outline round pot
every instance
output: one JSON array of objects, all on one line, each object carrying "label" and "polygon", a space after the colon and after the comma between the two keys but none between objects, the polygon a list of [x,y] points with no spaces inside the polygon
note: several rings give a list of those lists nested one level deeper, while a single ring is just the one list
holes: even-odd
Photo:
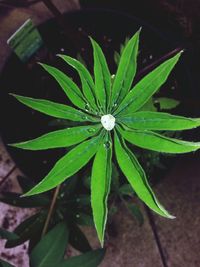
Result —
[{"label": "round pot", "polygon": [[[59,22],[54,19],[51,19],[38,27],[44,41],[44,45],[25,65],[13,54],[9,57],[1,74],[0,81],[0,103],[2,116],[0,123],[2,137],[5,144],[31,139],[55,129],[54,122],[52,118],[34,111],[17,102],[9,93],[14,93],[39,98],[44,98],[63,103],[69,103],[65,95],[54,80],[36,64],[38,61],[53,65],[61,69],[69,75],[79,84],[80,84],[77,74],[70,69],[66,64],[56,57],[57,53],[67,54],[74,57],[81,56],[84,60],[90,71],[92,71],[93,67],[92,48],[88,36],[91,36],[98,41],[106,55],[111,72],[115,73],[116,69],[116,65],[114,61],[114,52],[119,50],[120,44],[122,44],[127,36],[132,36],[142,25],[142,30],[140,42],[140,52],[138,58],[138,72],[157,59],[180,45],[178,40],[172,39],[138,18],[114,11],[108,10],[89,9],[65,14]],[[7,146],[9,152],[16,163],[25,174],[35,179],[39,179],[47,173],[58,158],[65,152],[61,149],[34,152],[15,149]],[[161,95],[165,95],[169,97],[181,98],[184,88],[190,88],[188,76],[188,71],[185,66],[182,59],[160,92]],[[177,90],[170,90],[174,88]]]}]

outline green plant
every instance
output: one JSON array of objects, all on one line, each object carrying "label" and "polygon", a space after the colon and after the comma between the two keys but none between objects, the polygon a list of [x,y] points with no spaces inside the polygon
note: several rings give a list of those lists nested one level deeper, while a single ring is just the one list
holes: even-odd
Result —
[{"label": "green plant", "polygon": [[[90,204],[90,198],[88,194],[84,193],[86,190],[79,191],[79,182],[78,177],[75,175],[62,184],[56,198],[56,202],[51,213],[50,219],[48,220],[51,209],[47,207],[52,207],[51,192],[46,192],[40,195],[35,195],[29,198],[21,198],[19,193],[7,192],[2,192],[0,195],[0,201],[10,205],[22,208],[34,208],[34,214],[23,221],[15,228],[13,232],[10,232],[0,227],[0,239],[6,239],[5,248],[9,249],[20,245],[28,240],[28,254],[30,258],[30,262],[32,267],[47,266],[64,266],[68,267],[79,266],[96,267],[102,261],[104,254],[104,250],[93,251],[89,243],[80,226],[93,226]],[[34,186],[32,179],[18,175],[17,179],[24,192]],[[62,259],[69,243],[70,245],[83,254],[78,257],[73,257],[66,260]],[[4,263],[0,261],[0,266],[6,266]],[[49,248],[49,244],[53,244],[50,250]],[[40,259],[44,257],[44,261]]]},{"label": "green plant", "polygon": [[[33,267],[47,267],[45,266],[52,267],[56,266],[63,267],[75,267],[79,266],[86,267],[94,267],[98,266],[104,256],[105,252],[103,249],[99,249],[87,252],[81,255],[77,256],[71,257],[67,259],[64,258],[66,248],[68,244],[68,240],[69,236],[68,227],[66,222],[60,222],[53,227],[35,246],[30,253],[30,266]],[[13,233],[8,232],[4,231],[4,236],[6,235],[10,241],[16,238]],[[0,266],[7,267],[14,266],[7,263],[0,259]]]},{"label": "green plant", "polygon": [[44,64],[40,64],[48,73],[54,77],[72,103],[77,108],[42,99],[35,99],[17,95],[12,95],[18,100],[29,107],[48,115],[58,118],[87,123],[87,125],[68,128],[49,133],[32,140],[11,145],[22,149],[38,150],[78,145],[73,148],[57,162],[53,168],[41,182],[23,196],[30,196],[44,192],[55,187],[77,172],[94,157],[91,179],[91,202],[95,226],[100,241],[103,246],[105,228],[107,217],[107,201],[110,188],[112,168],[113,146],[113,139],[115,154],[119,166],[139,198],[151,209],[162,216],[173,219],[175,217],[170,215],[158,201],[148,183],[145,173],[131,150],[127,147],[127,141],[135,146],[142,148],[164,153],[184,153],[195,151],[200,148],[200,143],[189,142],[167,137],[158,132],[163,131],[177,131],[194,128],[200,125],[200,119],[195,119],[172,115],[167,113],[142,110],[142,108],[167,79],[170,73],[180,58],[182,51],[161,64],[148,74],[132,87],[133,80],[136,73],[140,29],[127,43],[121,55],[116,74],[111,76],[105,57],[99,45],[91,38],[94,55],[94,80],[86,68],[78,61],[68,56],[60,55],[58,56],[78,71],[82,84],[82,90],[67,76],[57,68]]}]

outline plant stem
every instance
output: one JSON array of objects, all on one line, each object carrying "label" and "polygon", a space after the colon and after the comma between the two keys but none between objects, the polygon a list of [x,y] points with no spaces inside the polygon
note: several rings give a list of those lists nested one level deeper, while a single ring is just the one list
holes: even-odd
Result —
[{"label": "plant stem", "polygon": [[46,234],[50,221],[55,205],[56,201],[59,191],[61,185],[57,186],[54,192],[53,196],[49,210],[45,223],[41,236],[42,237]]}]

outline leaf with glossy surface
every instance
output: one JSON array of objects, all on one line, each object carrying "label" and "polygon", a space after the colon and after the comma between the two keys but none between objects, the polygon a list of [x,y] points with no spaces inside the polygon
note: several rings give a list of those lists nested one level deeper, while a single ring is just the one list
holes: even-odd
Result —
[{"label": "leaf with glossy surface", "polygon": [[118,106],[127,94],[131,87],[133,80],[134,79],[137,67],[137,60],[139,41],[139,36],[141,29],[140,30],[136,32],[134,36],[130,39],[123,50],[123,52],[120,58],[120,60],[119,64],[112,88],[112,95],[111,106],[115,106],[114,105],[116,102]]},{"label": "leaf with glossy surface", "polygon": [[139,81],[127,95],[122,102],[115,112],[114,115],[118,114],[119,113],[131,113],[136,111],[140,109],[150,98],[161,86],[167,79],[170,73],[179,59],[181,55],[182,51],[181,51],[173,57],[167,60],[152,71]]},{"label": "leaf with glossy surface", "polygon": [[81,80],[83,93],[89,104],[94,110],[95,110],[99,109],[97,108],[95,95],[94,88],[95,86],[92,78],[89,72],[83,64],[77,60],[68,56],[64,55],[57,55],[60,57],[71,66],[75,69],[76,69],[79,74]]},{"label": "leaf with glossy surface", "polygon": [[58,263],[63,259],[64,255],[68,242],[68,230],[67,226],[65,222],[64,222],[57,224],[52,230],[47,233],[35,247],[32,251],[31,255],[30,256],[30,263],[31,267],[52,267],[59,266]]},{"label": "leaf with glossy surface", "polygon": [[50,66],[46,64],[41,64],[40,62],[40,64],[48,73],[54,77],[61,87],[67,96],[74,105],[84,110],[87,103],[82,93],[76,84],[66,75],[61,71],[54,67]]},{"label": "leaf with glossy surface", "polygon": [[103,246],[104,239],[104,235],[108,212],[107,207],[107,202],[108,196],[110,189],[111,178],[112,168],[112,144],[110,140],[105,143],[106,144],[101,144],[99,147],[95,157],[92,169],[91,186],[91,203],[93,214],[94,222],[101,245]]},{"label": "leaf with glossy surface", "polygon": [[103,259],[105,254],[105,250],[103,249],[96,249],[98,250],[91,251],[78,256],[72,257],[66,260],[59,263],[59,267],[95,267],[99,266],[99,265]]},{"label": "leaf with glossy surface", "polygon": [[118,120],[123,123],[130,128],[142,130],[173,130],[171,131],[191,129],[200,126],[200,119],[192,118],[188,118],[180,116],[168,114],[169,113],[156,112],[140,111],[142,112],[137,112],[132,114],[128,114],[120,117]]},{"label": "leaf with glossy surface", "polygon": [[52,132],[46,134],[39,137],[38,138],[23,142],[12,144],[9,145],[11,146],[23,149],[34,150],[41,150],[53,148],[59,148],[71,146],[79,143],[90,137],[94,136],[100,130],[101,126],[99,123],[98,125],[86,126],[81,126],[70,128],[59,130]]},{"label": "leaf with glossy surface", "polygon": [[111,75],[104,55],[101,48],[100,47],[97,43],[97,42],[90,38],[93,47],[94,61],[94,67],[95,87],[95,93],[98,100],[100,104],[104,111],[106,111],[110,102],[111,90]]},{"label": "leaf with glossy surface", "polygon": [[126,146],[122,139],[121,142],[116,132],[115,133],[115,150],[116,156],[119,166],[133,188],[138,197],[150,208],[161,216],[169,218],[175,218],[169,214],[159,203],[154,194],[148,183],[144,172],[137,160],[133,154]]},{"label": "leaf with glossy surface", "polygon": [[98,121],[100,120],[87,114],[70,106],[53,102],[48,100],[40,99],[36,99],[28,97],[18,95],[14,94],[9,94],[15,97],[18,101],[31,108],[45,114],[56,118],[67,119],[67,120],[83,122],[87,121],[94,122]]},{"label": "leaf with glossy surface", "polygon": [[155,151],[166,153],[186,153],[198,150],[200,147],[200,142],[192,142],[180,140],[173,138],[166,137],[157,133],[145,130],[133,130],[129,131],[127,130],[125,131],[119,128],[118,128],[124,139],[125,139],[129,142],[139,147]]},{"label": "leaf with glossy surface", "polygon": [[83,142],[71,150],[64,156],[59,160],[57,162],[52,169],[43,180],[39,183],[32,189],[23,196],[28,196],[38,194],[49,190],[55,187],[80,170],[83,166],[87,164],[89,160],[93,157],[97,150],[101,139],[101,135],[99,136]]}]

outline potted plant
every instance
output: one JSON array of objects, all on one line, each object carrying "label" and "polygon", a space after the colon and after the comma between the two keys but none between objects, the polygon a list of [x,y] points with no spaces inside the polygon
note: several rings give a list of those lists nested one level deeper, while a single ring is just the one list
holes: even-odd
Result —
[{"label": "potted plant", "polygon": [[[118,69],[115,75],[111,75],[101,48],[93,39],[92,43],[94,52],[94,72],[95,82],[83,64],[68,56],[61,55],[61,58],[78,71],[84,92],[81,92],[74,82],[57,68],[43,64],[42,65],[59,83],[70,100],[79,110],[65,104],[57,104],[48,100],[35,99],[22,96],[14,96],[22,103],[36,110],[60,119],[65,119],[74,121],[70,128],[56,131],[33,140],[12,145],[25,149],[38,150],[60,147],[67,147],[81,143],[68,152],[64,149],[65,154],[48,174],[44,180],[34,187],[27,195],[38,194],[54,187],[75,173],[82,167],[96,154],[92,169],[91,182],[92,204],[94,221],[101,244],[103,245],[105,227],[107,216],[107,201],[111,180],[111,171],[114,167],[111,163],[112,143],[112,134],[114,131],[116,161],[127,178],[137,195],[151,208],[162,216],[173,218],[170,214],[160,205],[148,183],[139,163],[127,146],[124,139],[137,146],[161,152],[176,153],[193,151],[199,148],[199,143],[186,142],[163,136],[157,133],[151,132],[151,130],[162,131],[169,131],[182,130],[196,127],[200,124],[198,119],[188,119],[183,117],[152,111],[155,107],[151,101],[144,109],[144,105],[151,99],[152,95],[164,83],[182,53],[179,52],[162,63],[138,82],[134,86],[138,89],[130,91],[136,71],[139,39],[139,30],[126,44],[118,58]],[[58,187],[53,196],[58,196],[60,188]],[[136,185],[132,176],[133,172],[137,178]],[[140,89],[144,87],[148,89],[144,92]],[[76,126],[79,121],[81,126]],[[136,101],[131,101],[135,97]],[[100,184],[99,179],[103,179]]]}]

